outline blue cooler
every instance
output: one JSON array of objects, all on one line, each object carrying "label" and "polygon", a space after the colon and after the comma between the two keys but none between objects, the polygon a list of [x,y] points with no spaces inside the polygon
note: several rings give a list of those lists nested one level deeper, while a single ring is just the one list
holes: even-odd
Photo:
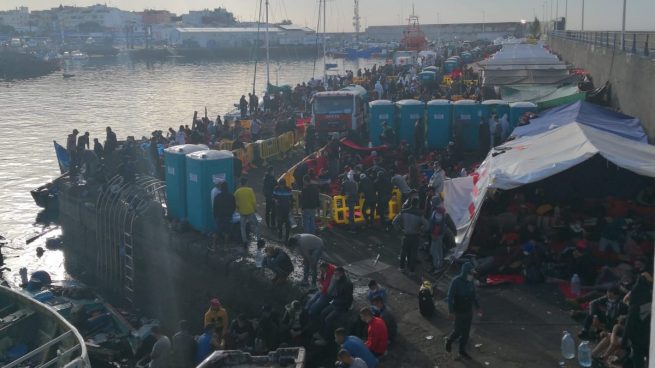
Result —
[{"label": "blue cooler", "polygon": [[175,219],[182,220],[186,220],[186,154],[209,149],[204,145],[196,145],[188,144],[169,147],[164,150],[164,158],[166,170],[165,179],[166,184],[167,206],[168,215]]},{"label": "blue cooler", "polygon": [[425,105],[423,102],[416,100],[403,100],[396,102],[399,116],[397,134],[399,138],[399,141],[405,140],[410,147],[414,147],[414,130],[416,121],[424,118],[425,110]]},{"label": "blue cooler", "polygon": [[380,135],[382,132],[382,123],[386,122],[390,127],[395,128],[396,126],[395,106],[391,101],[385,100],[376,100],[369,103],[369,120],[368,124],[369,140],[373,146],[378,146],[381,144],[380,139]]},{"label": "blue cooler", "polygon": [[520,121],[520,118],[527,112],[532,112],[537,113],[538,106],[531,102],[516,102],[510,104],[510,113],[509,117],[510,129],[510,134]]},{"label": "blue cooler", "polygon": [[209,233],[215,231],[215,222],[213,218],[211,199],[211,191],[217,181],[222,180],[226,181],[231,192],[234,190],[234,155],[229,151],[203,150],[186,155],[187,201],[187,215],[189,224],[196,230],[205,233]]},{"label": "blue cooler", "polygon": [[456,140],[460,138],[461,143],[465,151],[474,151],[478,150],[479,144],[479,130],[481,117],[483,116],[482,106],[476,102],[471,100],[461,100],[453,103],[453,126]]},{"label": "blue cooler", "polygon": [[448,145],[452,134],[451,129],[452,114],[453,106],[449,100],[442,99],[438,99],[427,102],[427,145],[429,150],[438,149],[445,149]]}]

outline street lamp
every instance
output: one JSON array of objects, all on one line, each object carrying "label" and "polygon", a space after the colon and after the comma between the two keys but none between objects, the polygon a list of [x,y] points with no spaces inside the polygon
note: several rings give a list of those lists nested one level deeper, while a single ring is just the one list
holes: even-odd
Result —
[{"label": "street lamp", "polygon": [[585,4],[585,0],[582,0],[582,5],[581,26],[581,30],[584,31],[584,20]]}]

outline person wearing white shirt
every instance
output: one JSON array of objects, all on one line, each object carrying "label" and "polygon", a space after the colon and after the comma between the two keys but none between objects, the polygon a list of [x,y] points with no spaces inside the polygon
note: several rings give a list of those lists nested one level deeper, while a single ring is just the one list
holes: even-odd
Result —
[{"label": "person wearing white shirt", "polygon": [[175,139],[176,144],[181,145],[185,144],[186,140],[186,134],[184,130],[184,126],[180,125],[179,129],[176,134]]}]

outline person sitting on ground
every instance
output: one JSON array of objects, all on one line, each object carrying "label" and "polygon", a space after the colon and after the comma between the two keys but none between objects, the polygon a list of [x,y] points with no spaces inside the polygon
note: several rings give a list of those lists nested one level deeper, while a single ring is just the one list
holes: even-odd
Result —
[{"label": "person sitting on ground", "polygon": [[386,352],[389,340],[387,327],[384,321],[379,317],[374,316],[370,307],[365,307],[361,309],[359,314],[362,321],[368,324],[367,339],[365,344],[373,354],[377,357],[383,356]]},{"label": "person sitting on ground", "polygon": [[360,358],[356,357],[352,357],[350,353],[346,349],[341,349],[338,353],[337,359],[339,360],[335,363],[335,367],[340,368],[369,368],[365,361]]},{"label": "person sitting on ground", "polygon": [[312,234],[304,233],[295,235],[289,238],[288,245],[292,247],[298,246],[298,249],[303,258],[303,269],[304,267],[302,284],[307,285],[311,273],[312,282],[311,285],[316,285],[317,279],[317,273],[318,263],[321,257],[324,242],[321,238]]},{"label": "person sitting on ground", "polygon": [[330,286],[328,293],[332,296],[332,302],[321,312],[320,319],[322,323],[321,331],[314,336],[316,345],[323,346],[327,343],[326,339],[330,336],[340,321],[350,308],[353,302],[353,284],[347,276],[343,267],[339,266],[335,270],[333,278],[333,282]]},{"label": "person sitting on ground", "polygon": [[331,284],[336,266],[327,262],[323,262],[319,267],[318,284],[319,289],[307,302],[304,309],[307,311],[310,318],[315,320],[319,316],[325,307],[327,307],[332,299],[328,292]]},{"label": "person sitting on ground", "polygon": [[293,346],[303,346],[305,341],[305,334],[308,328],[309,317],[306,309],[302,308],[302,304],[297,300],[295,300],[285,307],[285,312],[283,316],[282,324],[287,332],[288,330],[288,338]]},{"label": "person sitting on ground", "polygon": [[263,262],[263,267],[269,268],[274,274],[273,283],[281,283],[286,281],[288,277],[293,271],[293,264],[290,258],[286,252],[279,248],[274,246],[267,246],[265,249],[266,257]]},{"label": "person sitting on ground", "polygon": [[384,300],[381,296],[377,296],[373,298],[372,305],[372,310],[375,316],[380,317],[384,321],[387,328],[389,344],[391,344],[394,342],[397,335],[397,325],[395,317],[386,305]]},{"label": "person sitting on ground", "polygon": [[369,368],[377,368],[379,363],[377,358],[373,354],[366,346],[362,340],[356,336],[348,336],[344,328],[339,328],[334,331],[334,338],[337,345],[349,352],[352,357],[364,360]]},{"label": "person sitting on ground", "polygon": [[187,368],[194,367],[196,352],[196,342],[189,331],[189,327],[187,321],[183,320],[179,322],[179,331],[172,337],[173,359],[173,363],[174,367]]},{"label": "person sitting on ground", "polygon": [[214,351],[213,341],[216,327],[215,325],[210,323],[206,325],[203,331],[203,334],[198,337],[197,341],[197,345],[195,351],[195,361],[196,365],[201,363],[205,359]]},{"label": "person sitting on ground", "polygon": [[255,333],[251,322],[246,318],[245,314],[239,314],[236,319],[232,321],[229,334],[231,343],[230,342],[231,348],[247,351],[253,351],[254,347],[254,341]]},{"label": "person sitting on ground", "polygon": [[153,368],[165,368],[170,367],[171,351],[171,343],[169,338],[162,333],[159,326],[152,326],[151,333],[156,340],[155,344],[153,345],[152,350],[150,354],[150,362],[148,367]]},{"label": "person sitting on ground", "polygon": [[621,300],[621,290],[616,286],[607,290],[607,295],[592,301],[589,306],[589,313],[584,322],[583,329],[578,336],[583,339],[588,339],[592,337],[597,337],[604,333],[606,334],[610,332],[620,316],[628,314],[628,307]]},{"label": "person sitting on ground", "polygon": [[370,305],[373,305],[373,300],[377,297],[378,297],[382,298],[385,303],[387,299],[387,290],[379,285],[377,281],[373,279],[369,281],[368,286],[369,289],[367,293],[367,299]]},{"label": "person sitting on ground", "polygon": [[[213,298],[210,302],[210,306],[209,310],[205,313],[204,320],[204,325],[206,326],[211,324],[215,327],[219,326],[219,318],[224,322],[229,321],[227,312],[225,308],[223,308],[218,298]],[[223,337],[227,336],[227,323],[220,323],[223,329],[219,332],[222,338]]]},{"label": "person sitting on ground", "polygon": [[599,336],[600,340],[592,351],[592,357],[604,360],[608,367],[611,367],[611,360],[614,355],[618,358],[622,349],[622,338],[625,332],[625,323],[628,316],[623,315],[618,318],[616,323],[610,332],[604,332]]},{"label": "person sitting on ground", "polygon": [[261,315],[257,323],[257,328],[255,334],[255,343],[256,353],[265,354],[278,348],[279,343],[280,323],[279,316],[273,309],[271,305],[263,305]]}]

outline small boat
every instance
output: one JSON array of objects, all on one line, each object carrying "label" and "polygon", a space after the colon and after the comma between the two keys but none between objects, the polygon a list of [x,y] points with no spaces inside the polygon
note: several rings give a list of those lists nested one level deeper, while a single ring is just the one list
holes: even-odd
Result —
[{"label": "small boat", "polygon": [[48,208],[52,204],[56,202],[57,198],[57,193],[54,187],[53,183],[48,183],[30,191],[30,193],[36,205],[42,208]]},{"label": "small boat", "polygon": [[84,341],[75,327],[50,307],[9,288],[0,285],[0,339],[5,345],[3,353],[0,357],[0,365],[7,368],[32,366],[47,367],[83,368],[91,367]]},{"label": "small boat", "polygon": [[[88,352],[89,358],[93,361],[114,362],[126,359],[130,360],[134,359],[141,346],[150,333],[150,329],[157,321],[143,320],[125,314],[102,299],[89,287],[80,282],[72,280],[59,282],[49,282],[49,276],[45,276],[43,271],[34,272],[29,281],[24,284],[23,293],[32,298],[50,307],[78,329]],[[135,322],[141,324],[138,328],[134,326]]]},{"label": "small boat", "polygon": [[63,78],[65,79],[75,77],[75,74],[67,73],[63,73]]},{"label": "small boat", "polygon": [[304,348],[300,347],[292,348],[281,348],[271,352],[263,356],[253,356],[249,353],[237,350],[233,350],[217,351],[213,353],[202,362],[197,368],[208,368],[237,367],[241,368],[272,367],[277,367],[302,368],[305,366],[305,357],[306,353]]}]

